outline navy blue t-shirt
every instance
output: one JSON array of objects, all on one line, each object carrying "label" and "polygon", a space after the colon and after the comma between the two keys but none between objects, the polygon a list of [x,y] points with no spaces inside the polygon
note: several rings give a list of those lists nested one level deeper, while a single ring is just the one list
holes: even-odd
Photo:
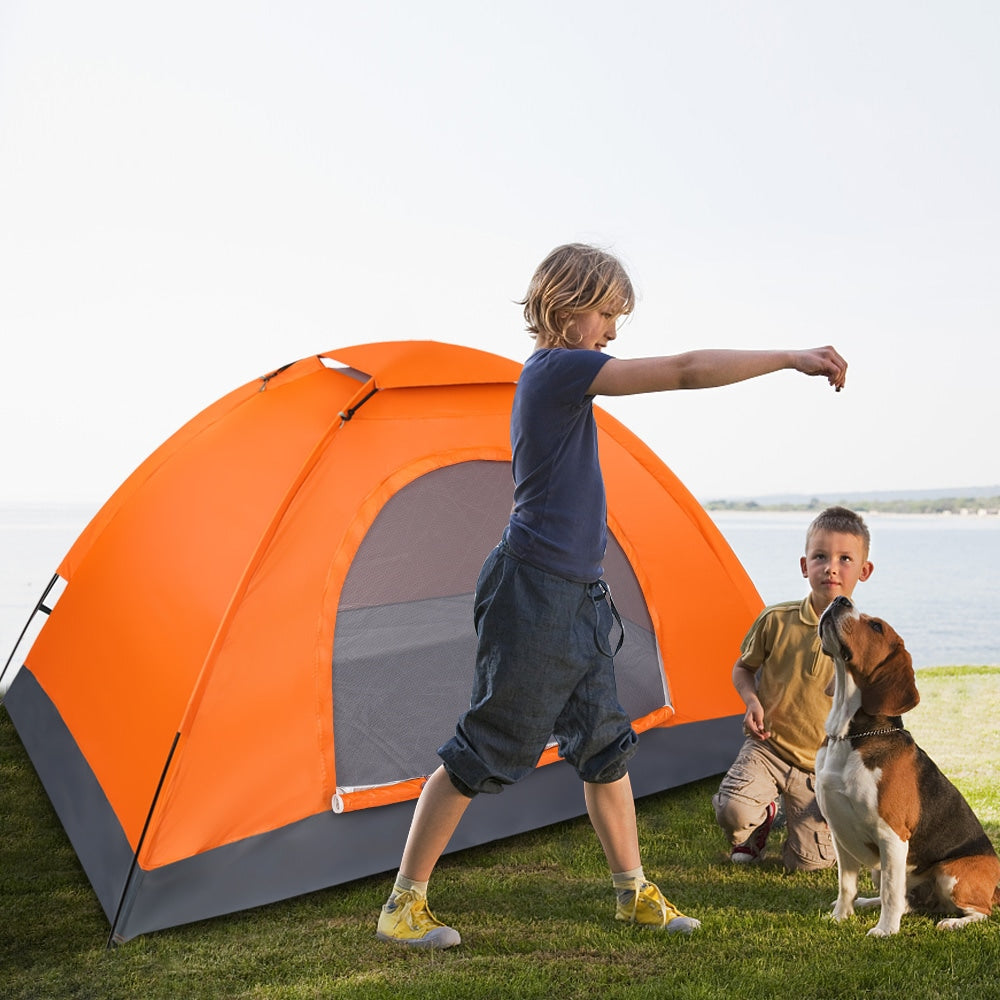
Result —
[{"label": "navy blue t-shirt", "polygon": [[596,424],[587,390],[609,357],[595,350],[550,348],[535,351],[526,361],[515,392],[511,418],[511,441],[513,453],[514,505],[506,537],[515,554],[537,566],[562,577],[583,583],[600,579],[607,541],[606,502],[604,484],[599,462]]}]

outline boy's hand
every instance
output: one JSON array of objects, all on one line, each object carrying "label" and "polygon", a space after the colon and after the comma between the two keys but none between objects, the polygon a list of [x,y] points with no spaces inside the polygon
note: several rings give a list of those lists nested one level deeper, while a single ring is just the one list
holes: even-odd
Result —
[{"label": "boy's hand", "polygon": [[750,736],[759,740],[764,740],[770,737],[770,731],[765,728],[764,721],[764,713],[763,708],[759,701],[748,706],[744,721],[744,731]]},{"label": "boy's hand", "polygon": [[732,678],[734,686],[746,706],[746,711],[744,721],[744,731],[748,736],[761,740],[769,738],[770,733],[764,726],[764,709],[756,692],[755,674],[754,669],[746,665],[741,657],[734,665]]},{"label": "boy's hand", "polygon": [[817,375],[826,375],[831,386],[838,392],[843,388],[846,380],[847,363],[832,346],[796,352],[794,368],[804,374],[812,376]]}]

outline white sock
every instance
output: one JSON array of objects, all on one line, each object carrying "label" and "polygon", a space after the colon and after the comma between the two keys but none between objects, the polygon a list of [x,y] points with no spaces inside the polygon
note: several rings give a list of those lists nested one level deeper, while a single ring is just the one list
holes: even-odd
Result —
[{"label": "white sock", "polygon": [[630,889],[634,888],[633,883],[636,879],[641,884],[645,879],[643,868],[641,865],[638,867],[624,872],[616,873],[612,873],[612,881],[615,889]]},{"label": "white sock", "polygon": [[398,873],[394,885],[394,892],[410,892],[419,898],[425,898],[427,893],[428,881],[424,881],[420,882],[409,879]]}]

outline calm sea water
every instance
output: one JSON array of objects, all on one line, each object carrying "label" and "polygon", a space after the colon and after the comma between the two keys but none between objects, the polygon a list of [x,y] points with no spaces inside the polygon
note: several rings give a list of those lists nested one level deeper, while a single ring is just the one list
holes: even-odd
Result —
[{"label": "calm sea water", "polygon": [[[857,586],[854,596],[861,608],[890,622],[904,638],[917,667],[953,664],[1000,664],[1000,517],[868,515],[872,538],[871,557],[876,569],[870,580]],[[96,506],[25,505],[0,506],[0,669],[7,660],[30,613],[66,551],[97,510]],[[808,589],[798,567],[810,514],[715,512],[712,517],[747,570],[766,603],[804,596]],[[30,631],[18,654],[23,658],[33,637]]]},{"label": "calm sea water", "polygon": [[[886,620],[901,634],[917,667],[959,664],[1000,664],[1000,517],[866,514],[872,540],[870,555],[875,570],[869,580],[858,584],[852,597],[862,610]],[[766,604],[807,595],[808,585],[801,575],[798,558],[804,553],[805,533],[812,516],[806,512],[773,513],[712,512],[713,519],[749,573]]]}]

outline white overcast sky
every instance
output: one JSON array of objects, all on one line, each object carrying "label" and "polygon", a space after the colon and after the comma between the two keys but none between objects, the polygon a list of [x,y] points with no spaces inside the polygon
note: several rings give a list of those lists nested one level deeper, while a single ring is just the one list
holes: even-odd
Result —
[{"label": "white overcast sky", "polygon": [[516,304],[534,267],[553,245],[575,239],[600,243],[625,259],[641,297],[612,352],[623,357],[714,347],[805,347],[833,342],[851,363],[845,392],[788,372],[737,387],[627,399],[604,404],[650,444],[698,497],[987,485],[1000,482],[997,386],[1000,361],[1000,5],[992,0],[752,0],[617,0],[282,2],[0,0],[0,324],[4,365],[0,412],[0,500],[102,501],[169,434],[215,398],[281,364],[343,345],[386,339],[433,339],[466,344],[522,360],[531,347]]}]

